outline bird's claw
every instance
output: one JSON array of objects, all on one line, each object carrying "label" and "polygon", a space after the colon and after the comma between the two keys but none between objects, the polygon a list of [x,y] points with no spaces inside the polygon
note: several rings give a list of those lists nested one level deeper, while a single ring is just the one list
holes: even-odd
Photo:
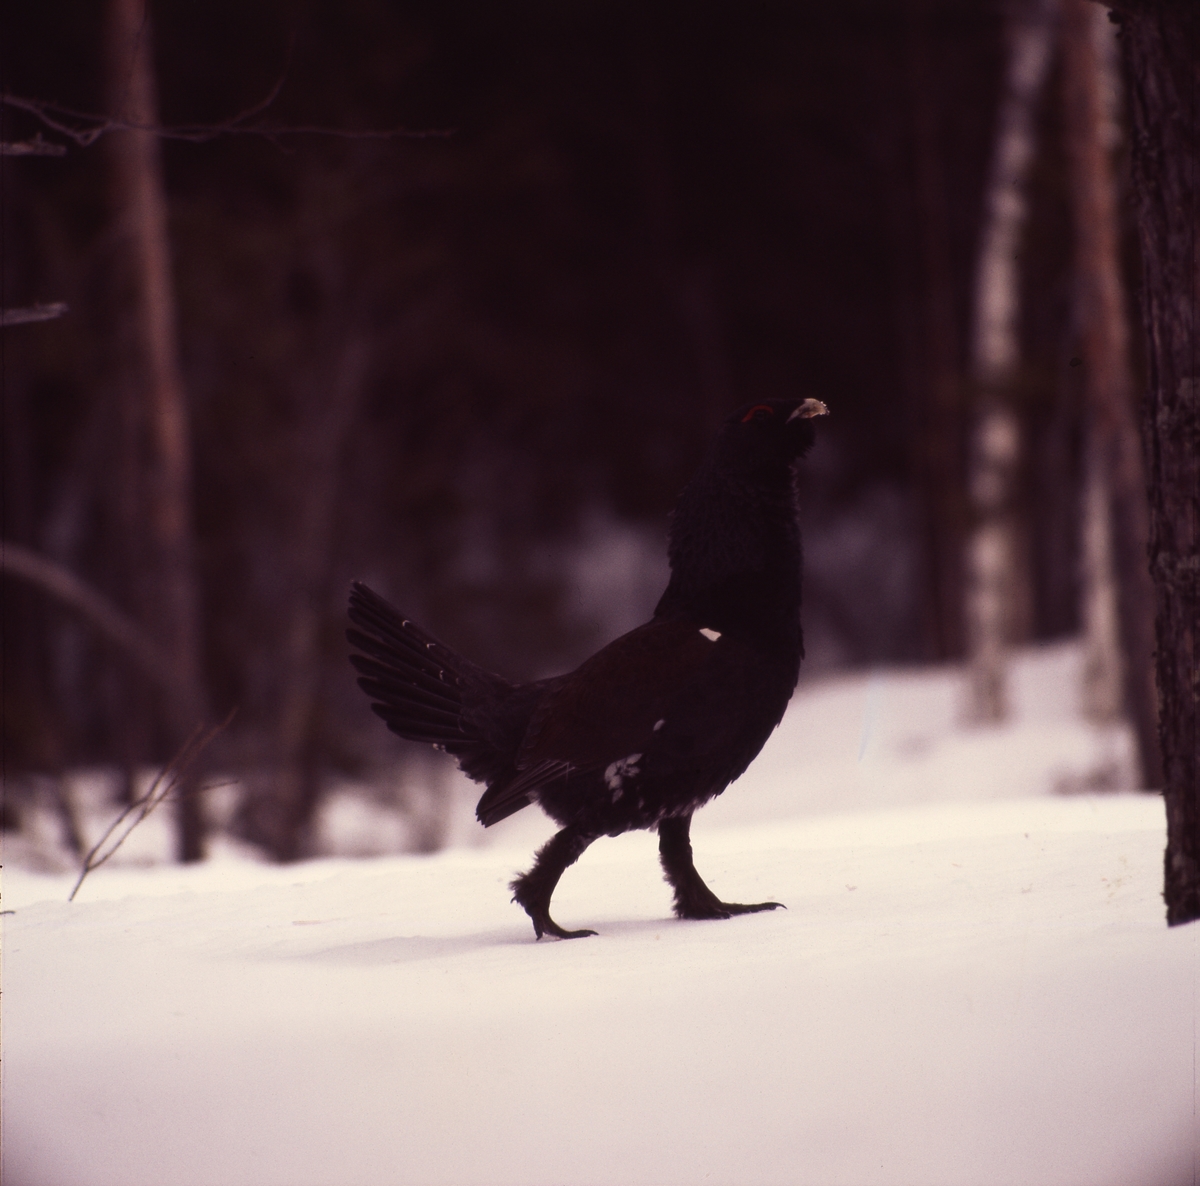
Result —
[{"label": "bird's claw", "polygon": [[753,904],[721,903],[721,907],[731,915],[761,912],[781,908],[787,909],[782,903],[771,901]]},{"label": "bird's claw", "polygon": [[772,901],[752,904],[730,903],[714,899],[714,902],[701,904],[693,903],[675,908],[678,918],[692,920],[723,919],[738,915],[772,910],[778,908],[787,908],[781,903]]},{"label": "bird's claw", "polygon": [[569,931],[559,926],[547,913],[539,917],[530,916],[535,930],[536,937],[539,941],[545,933],[560,939],[571,939],[598,935],[596,931],[589,929],[581,929]]}]

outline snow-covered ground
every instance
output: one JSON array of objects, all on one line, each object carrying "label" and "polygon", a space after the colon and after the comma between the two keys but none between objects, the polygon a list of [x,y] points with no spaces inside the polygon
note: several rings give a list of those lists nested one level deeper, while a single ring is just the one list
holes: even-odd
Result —
[{"label": "snow-covered ground", "polygon": [[597,939],[539,943],[505,888],[548,827],[527,811],[480,845],[464,791],[446,853],[271,867],[225,852],[201,867],[104,867],[66,904],[73,877],[6,867],[4,873],[3,1162],[5,1186],[408,1183],[735,1183],[1181,1186],[1196,1181],[1197,927],[1166,929],[1160,894],[1164,820],[1158,797],[1102,791],[1128,778],[1128,737],[1078,721],[1076,650],[1065,646],[1025,655],[1016,672],[1018,720],[1000,730],[965,730],[956,723],[958,677],[951,671],[883,672],[806,685],[758,764],[695,822],[696,863],[716,892],[735,900],[781,899],[790,909],[719,922],[673,921],[651,834],[599,841],[565,877],[554,901],[559,922],[598,929]]}]

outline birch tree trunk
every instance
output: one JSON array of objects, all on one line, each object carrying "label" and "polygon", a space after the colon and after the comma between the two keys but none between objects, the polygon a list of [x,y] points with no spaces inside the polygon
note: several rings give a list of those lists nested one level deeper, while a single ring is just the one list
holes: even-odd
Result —
[{"label": "birch tree trunk", "polygon": [[[1091,518],[1084,531],[1085,550],[1093,549],[1087,567],[1085,623],[1088,627],[1090,671],[1095,679],[1120,677],[1124,707],[1135,727],[1140,786],[1161,786],[1153,664],[1153,594],[1146,559],[1148,507],[1128,348],[1129,336],[1121,274],[1115,182],[1111,156],[1116,137],[1115,39],[1104,9],[1088,0],[1063,0],[1062,34],[1066,137],[1076,240],[1075,293],[1085,396],[1088,407],[1087,511]],[[1093,684],[1093,709],[1107,710],[1113,694]],[[1121,655],[1105,655],[1115,641],[1108,601],[1113,603]]]},{"label": "birch tree trunk", "polygon": [[[201,665],[200,619],[192,518],[192,468],[189,417],[178,357],[176,317],[159,138],[154,130],[159,122],[153,59],[152,27],[146,0],[108,0],[106,54],[110,110],[134,128],[113,133],[109,139],[113,195],[122,260],[129,271],[134,366],[127,380],[134,385],[126,396],[136,408],[144,452],[144,481],[140,483],[140,504],[134,512],[147,536],[151,595],[143,601],[155,613],[151,628],[175,670],[174,694],[166,706],[172,747],[178,747],[207,716]],[[195,861],[203,856],[204,826],[200,800],[193,785],[182,786],[176,806],[178,857]]]},{"label": "birch tree trunk", "polygon": [[971,367],[979,399],[971,441],[969,491],[974,520],[966,552],[965,628],[969,678],[968,718],[977,723],[996,723],[1008,716],[1006,657],[1020,595],[1019,583],[1024,572],[1017,550],[1014,496],[1022,450],[1020,423],[1011,399],[1020,364],[1019,318],[1020,306],[1018,255],[1027,214],[1026,187],[1035,148],[1035,114],[1049,66],[1056,6],[1053,0],[1034,0],[1010,13],[1007,30],[1008,62],[999,111],[994,153],[986,194],[981,247],[977,266]]},{"label": "birch tree trunk", "polygon": [[1150,498],[1150,570],[1155,592],[1156,628],[1156,668],[1167,823],[1164,896],[1171,925],[1200,919],[1200,7],[1190,0],[1124,0],[1117,6],[1130,95],[1133,130],[1132,177],[1142,251],[1142,313],[1147,336],[1148,386],[1143,416]]}]

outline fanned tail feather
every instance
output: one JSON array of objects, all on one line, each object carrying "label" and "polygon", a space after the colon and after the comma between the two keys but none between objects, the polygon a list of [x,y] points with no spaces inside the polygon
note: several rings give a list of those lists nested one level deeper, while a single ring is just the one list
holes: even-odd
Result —
[{"label": "fanned tail feather", "polygon": [[[476,665],[432,637],[367,586],[356,582],[352,588],[348,615],[356,628],[347,630],[347,639],[360,653],[349,656],[359,675],[358,684],[371,699],[373,711],[398,735],[409,740],[431,744],[456,757],[467,776],[497,788],[516,776],[514,762],[531,710],[540,693],[540,685],[516,686]],[[531,800],[525,795],[506,796],[502,813],[480,811],[480,820],[488,825],[524,807]]]},{"label": "fanned tail feather", "polygon": [[349,612],[350,619],[360,628],[347,631],[348,641],[364,654],[351,655],[351,662],[359,673],[359,685],[374,702],[372,708],[400,737],[446,746],[481,740],[463,725],[464,694],[470,692],[470,685],[495,679],[437,641],[366,586],[356,583],[352,590]]}]

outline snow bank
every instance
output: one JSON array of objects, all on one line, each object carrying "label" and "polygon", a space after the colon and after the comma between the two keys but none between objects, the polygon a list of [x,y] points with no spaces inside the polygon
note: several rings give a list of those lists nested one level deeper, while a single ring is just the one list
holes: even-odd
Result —
[{"label": "snow bank", "polygon": [[[710,923],[674,921],[650,834],[598,842],[565,877],[554,903],[559,922],[598,929],[597,939],[536,943],[505,882],[528,863],[535,822],[502,833],[492,847],[367,861],[325,860],[280,869],[225,855],[198,867],[105,868],[90,876],[74,904],[64,902],[73,878],[5,870],[3,1175],[6,1186],[368,1186],[375,1183],[743,1183],[1172,1186],[1196,1181],[1196,926],[1167,930],[1160,894],[1164,824],[1161,800],[1142,794],[1046,794],[1093,776],[1108,744],[1077,722],[1067,688],[1035,680],[1036,704],[1005,732],[969,733],[956,728],[950,678],[913,673],[837,682],[807,690],[752,774],[696,819],[696,863],[716,892],[735,900],[781,899],[789,910]],[[841,814],[819,814],[840,795]]]}]

